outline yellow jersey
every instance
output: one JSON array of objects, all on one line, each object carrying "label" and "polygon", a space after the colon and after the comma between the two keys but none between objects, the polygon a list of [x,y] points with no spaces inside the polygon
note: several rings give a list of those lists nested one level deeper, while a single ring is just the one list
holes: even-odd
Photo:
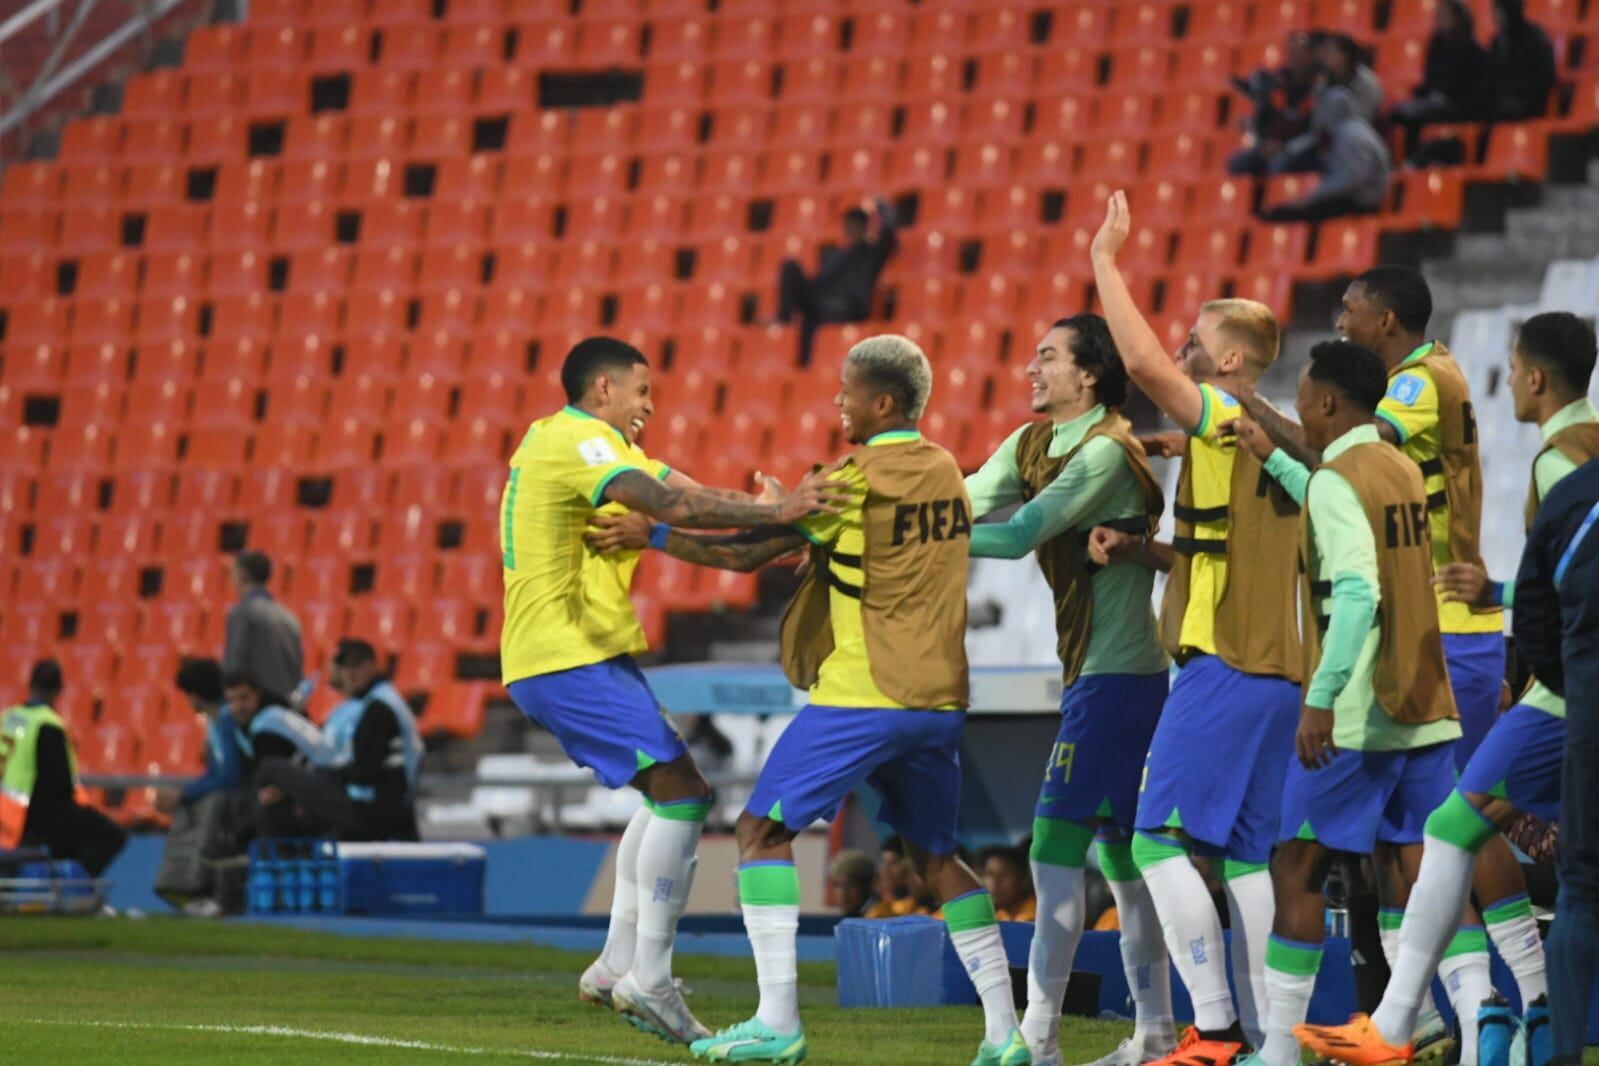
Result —
[{"label": "yellow jersey", "polygon": [[[1432,374],[1424,365],[1403,370],[1392,378],[1387,392],[1377,411],[1378,418],[1396,430],[1402,452],[1424,469],[1431,462],[1438,471],[1424,477],[1424,485],[1429,497],[1442,496],[1446,491],[1446,480],[1441,468],[1441,441],[1439,392]],[[1501,633],[1504,623],[1501,610],[1477,611],[1467,604],[1446,600],[1447,591],[1439,585],[1436,589],[1441,631],[1447,634]],[[1451,510],[1447,502],[1429,511],[1429,524],[1434,571],[1454,561],[1450,548]],[[1407,358],[1407,363],[1426,357],[1431,347],[1430,343],[1420,347]]]},{"label": "yellow jersey", "polygon": [[501,640],[502,678],[505,683],[601,662],[619,655],[645,652],[648,645],[627,593],[640,553],[635,551],[601,555],[590,550],[581,539],[591,517],[597,513],[626,513],[619,504],[602,504],[603,491],[615,476],[632,469],[663,479],[671,468],[650,459],[611,425],[571,406],[533,423],[512,457],[500,511],[505,620]]},{"label": "yellow jersey", "polygon": [[[1209,384],[1200,384],[1202,411],[1200,421],[1189,436],[1187,451],[1194,508],[1199,511],[1229,507],[1237,436],[1223,434],[1219,428],[1242,416],[1242,404],[1228,392]],[[1197,552],[1191,557],[1189,595],[1179,640],[1181,646],[1214,655],[1218,653],[1214,633],[1216,612],[1227,583],[1227,555],[1219,553]],[[1214,521],[1195,523],[1193,536],[1198,540],[1227,540],[1229,523],[1225,517]]]}]

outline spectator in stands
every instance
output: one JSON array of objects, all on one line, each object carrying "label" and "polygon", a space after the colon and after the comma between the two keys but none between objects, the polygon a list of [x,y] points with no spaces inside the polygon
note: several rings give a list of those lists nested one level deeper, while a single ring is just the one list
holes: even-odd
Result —
[{"label": "spectator in stands", "polygon": [[1296,32],[1289,34],[1284,65],[1277,69],[1259,69],[1246,78],[1233,78],[1233,87],[1250,98],[1254,111],[1246,123],[1251,144],[1232,155],[1228,161],[1229,173],[1260,175],[1312,169],[1315,153],[1306,152],[1296,158],[1286,151],[1286,146],[1309,131],[1320,68],[1316,60],[1315,40],[1309,33]]},{"label": "spectator in stands", "polygon": [[1440,0],[1434,11],[1434,30],[1429,40],[1423,81],[1411,98],[1395,105],[1391,117],[1404,129],[1406,158],[1415,151],[1422,125],[1430,123],[1472,121],[1489,117],[1493,101],[1492,68],[1487,52],[1475,38],[1474,16],[1464,0]]},{"label": "spectator in stands", "polygon": [[208,722],[204,774],[179,788],[165,788],[156,793],[156,807],[173,815],[154,887],[155,893],[192,916],[212,917],[221,914],[213,863],[240,852],[240,839],[251,820],[249,794],[245,791],[237,723],[223,708],[222,668],[215,659],[188,658],[181,663],[174,682],[194,710]]},{"label": "spectator in stands", "polygon": [[927,890],[905,854],[904,845],[897,835],[884,840],[877,879],[876,903],[869,907],[865,917],[872,918],[894,917],[915,914],[932,914],[937,906],[936,899],[929,903]]},{"label": "spectator in stands", "polygon": [[1017,921],[1034,921],[1038,913],[1028,854],[1017,847],[997,846],[984,849],[979,855],[978,869],[992,898],[996,914],[1000,920]]},{"label": "spectator in stands", "polygon": [[1557,81],[1554,51],[1545,31],[1525,18],[1524,0],[1495,0],[1493,10],[1497,31],[1488,51],[1492,65],[1496,119],[1512,121],[1541,117],[1547,112],[1550,95]]},{"label": "spectator in stands", "polygon": [[850,918],[865,917],[876,902],[873,892],[876,870],[869,856],[861,852],[852,850],[839,852],[830,864],[828,878],[841,917]]},{"label": "spectator in stands", "polygon": [[30,672],[28,699],[3,713],[0,730],[0,848],[43,847],[56,859],[77,860],[91,877],[99,877],[127,842],[124,831],[99,811],[90,806],[78,780],[76,756],[65,725],[53,708],[64,687],[60,665],[51,659],[35,663]]},{"label": "spectator in stands", "polygon": [[777,321],[786,324],[798,316],[801,327],[800,364],[809,365],[816,326],[821,324],[857,322],[869,319],[876,285],[885,264],[897,247],[894,214],[886,200],[878,198],[875,205],[879,229],[874,240],[869,234],[869,215],[861,206],[848,209],[843,218],[844,246],[823,248],[819,272],[808,277],[799,263],[790,258],[780,265]]},{"label": "spectator in stands", "polygon": [[[341,639],[332,661],[331,685],[348,698],[329,716],[322,733],[328,756],[325,765],[299,765],[289,759],[266,760],[254,781],[263,793],[263,835],[332,835],[345,840],[418,840],[415,810],[415,789],[423,747],[410,707],[380,670],[374,647],[364,640]],[[269,801],[265,794],[270,789],[276,798]]]},{"label": "spectator in stands", "polygon": [[1315,189],[1300,200],[1275,207],[1263,213],[1263,220],[1276,222],[1323,220],[1346,215],[1377,211],[1382,207],[1387,191],[1391,165],[1387,146],[1369,122],[1353,113],[1352,98],[1339,92],[1318,104],[1315,115],[1316,132],[1321,136],[1322,145],[1318,169],[1322,177]]},{"label": "spectator in stands", "polygon": [[1363,60],[1361,46],[1350,36],[1335,33],[1322,36],[1316,48],[1316,54],[1323,71],[1322,85],[1317,93],[1317,107],[1327,99],[1336,97],[1339,89],[1349,96],[1353,112],[1374,125],[1378,122],[1383,102],[1383,89],[1376,75]]},{"label": "spectator in stands", "polygon": [[272,561],[262,552],[247,549],[234,556],[233,576],[240,599],[229,611],[226,620],[222,667],[224,674],[247,674],[261,685],[269,703],[287,707],[303,678],[303,652],[300,623],[291,611],[273,599],[266,587],[272,573]]}]

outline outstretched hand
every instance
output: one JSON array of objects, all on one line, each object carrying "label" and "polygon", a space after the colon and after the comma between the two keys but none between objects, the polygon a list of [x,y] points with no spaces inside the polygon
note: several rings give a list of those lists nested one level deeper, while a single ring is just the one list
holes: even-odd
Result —
[{"label": "outstretched hand", "polygon": [[1449,563],[1440,567],[1433,580],[1433,584],[1446,590],[1446,600],[1481,607],[1491,606],[1493,598],[1492,593],[1493,583],[1487,573],[1474,563]]},{"label": "outstretched hand", "polygon": [[837,468],[815,470],[805,476],[792,491],[783,496],[779,504],[777,520],[782,523],[794,523],[813,513],[835,514],[852,498],[853,490],[848,483],[832,479]]},{"label": "outstretched hand", "polygon": [[587,547],[600,554],[609,554],[626,550],[642,550],[648,546],[652,523],[649,517],[632,511],[621,514],[596,514],[591,516],[589,527],[584,534],[584,541]]},{"label": "outstretched hand", "polygon": [[1181,431],[1171,430],[1142,435],[1137,438],[1144,448],[1146,456],[1150,458],[1181,458],[1186,451],[1187,435]]},{"label": "outstretched hand", "polygon": [[1097,261],[1113,261],[1128,239],[1131,226],[1130,212],[1124,191],[1118,190],[1108,198],[1106,216],[1091,245],[1091,257]]},{"label": "outstretched hand", "polygon": [[1261,426],[1246,416],[1242,416],[1218,427],[1224,435],[1235,435],[1239,445],[1246,448],[1258,459],[1263,462],[1277,450],[1277,446]]}]

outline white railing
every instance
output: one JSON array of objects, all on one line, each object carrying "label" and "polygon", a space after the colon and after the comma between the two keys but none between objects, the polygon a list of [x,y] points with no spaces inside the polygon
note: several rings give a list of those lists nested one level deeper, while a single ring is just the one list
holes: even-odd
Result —
[{"label": "white railing", "polygon": [[148,34],[154,24],[181,4],[184,0],[125,0],[130,10],[130,17],[75,59],[63,66],[64,58],[100,0],[74,0],[51,0],[36,0],[0,23],[0,48],[28,27],[42,19],[49,18],[58,23],[70,7],[65,24],[56,30],[54,45],[48,57],[25,89],[19,88],[6,71],[0,50],[0,105],[6,96],[15,96],[16,100],[0,113],[0,138],[12,131],[70,86],[90,72],[140,34]]}]

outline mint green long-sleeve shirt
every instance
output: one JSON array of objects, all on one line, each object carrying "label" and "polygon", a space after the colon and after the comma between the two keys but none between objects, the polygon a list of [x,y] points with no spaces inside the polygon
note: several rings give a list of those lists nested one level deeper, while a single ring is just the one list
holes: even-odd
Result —
[{"label": "mint green long-sleeve shirt", "polygon": [[[1019,559],[1066,531],[1087,529],[1106,522],[1144,516],[1143,490],[1118,443],[1103,437],[1090,441],[1041,492],[1003,522],[980,524],[973,527],[970,552],[975,557]],[[1153,572],[1140,564],[1119,564],[1097,571],[1091,579],[1093,626],[1081,674],[1149,674],[1165,671],[1170,663],[1159,643],[1152,603]],[[1015,457],[1023,426],[1013,433],[978,471],[965,480],[976,517],[1023,499],[1023,482]],[[1055,458],[1070,453],[1106,412],[1098,405],[1083,415],[1056,426],[1047,453]]]}]

